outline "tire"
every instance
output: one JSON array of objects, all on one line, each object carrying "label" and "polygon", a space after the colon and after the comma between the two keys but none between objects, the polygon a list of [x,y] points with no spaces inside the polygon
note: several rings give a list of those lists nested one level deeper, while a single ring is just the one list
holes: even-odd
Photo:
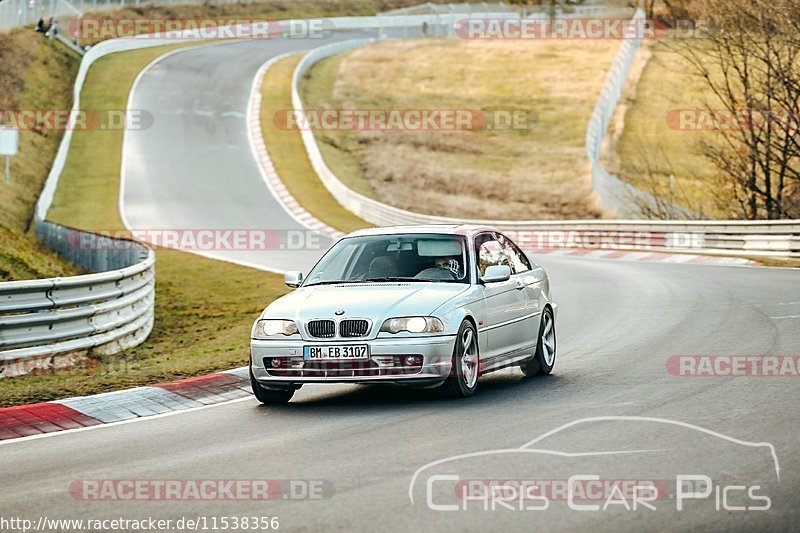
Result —
[{"label": "tire", "polygon": [[266,405],[273,404],[279,404],[288,403],[293,396],[295,391],[294,389],[286,389],[278,390],[266,389],[261,386],[255,378],[251,369],[250,371],[250,380],[252,389],[254,395],[259,402]]},{"label": "tire", "polygon": [[556,336],[554,316],[550,308],[546,307],[543,313],[540,322],[539,333],[537,339],[537,345],[534,357],[521,363],[520,367],[523,373],[527,377],[550,374],[555,364],[556,356]]},{"label": "tire", "polygon": [[447,396],[458,398],[469,397],[473,395],[477,387],[480,365],[476,330],[472,323],[466,320],[460,326],[454,349],[452,369],[450,375],[441,387]]}]

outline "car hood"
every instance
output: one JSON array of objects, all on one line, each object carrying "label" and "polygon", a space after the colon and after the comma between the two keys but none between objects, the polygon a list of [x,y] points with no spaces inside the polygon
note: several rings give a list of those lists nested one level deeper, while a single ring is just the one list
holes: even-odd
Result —
[{"label": "car hood", "polygon": [[325,285],[300,288],[276,300],[267,307],[262,314],[262,318],[277,318],[298,320],[302,321],[317,318],[334,318],[337,311],[344,311],[343,317],[369,318],[376,320],[401,316],[428,315],[444,303],[469,288],[468,284],[454,283],[376,283],[360,284]]}]

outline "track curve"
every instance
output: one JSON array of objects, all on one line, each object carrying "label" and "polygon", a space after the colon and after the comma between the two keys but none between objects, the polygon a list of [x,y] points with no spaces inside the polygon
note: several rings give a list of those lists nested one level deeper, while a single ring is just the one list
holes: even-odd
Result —
[{"label": "track curve", "polygon": [[[0,446],[0,475],[4,480],[4,515],[110,518],[131,515],[178,519],[185,516],[279,516],[282,529],[370,531],[387,528],[401,531],[530,529],[532,525],[560,530],[633,528],[735,530],[790,529],[800,517],[795,498],[800,485],[800,419],[795,412],[800,394],[797,378],[688,378],[669,375],[666,367],[669,356],[703,354],[800,354],[800,272],[792,270],[602,261],[553,256],[535,258],[549,270],[558,307],[559,356],[554,376],[526,381],[514,368],[484,378],[474,399],[447,402],[426,391],[354,386],[306,386],[284,407],[266,409],[251,399],[178,415]],[[228,44],[181,51],[157,63],[142,78],[132,98],[135,105],[152,111],[159,126],[126,138],[125,218],[135,227],[300,229],[277,203],[261,180],[248,146],[243,118],[252,77],[263,61],[301,43],[275,41]],[[409,482],[420,467],[443,458],[469,452],[515,448],[571,421],[605,415],[656,417],[689,423],[746,441],[772,443],[780,463],[780,482],[759,454],[689,432],[666,432],[662,427],[623,421],[576,425],[567,436],[544,439],[548,449],[573,451],[646,450],[555,467],[556,460],[537,460],[508,472],[512,460],[464,466],[462,477],[512,476],[538,478],[597,473],[609,478],[674,478],[675,473],[729,476],[741,471],[768,486],[773,508],[766,512],[726,512],[698,502],[679,514],[671,500],[659,501],[658,510],[578,512],[559,502],[546,511],[485,510],[444,512],[427,509],[424,498],[409,502]],[[97,502],[75,499],[68,489],[76,479],[265,479],[326,480],[336,493],[319,501]],[[297,261],[278,252],[224,257],[278,270]]]},{"label": "track curve", "polygon": [[[286,53],[303,51],[320,45],[320,39],[295,38],[236,42],[179,50],[162,56],[148,66],[138,77],[129,100],[129,109],[147,109],[155,117],[149,129],[127,131],[124,139],[120,212],[129,230],[166,232],[162,236],[174,230],[272,230],[267,249],[261,249],[260,241],[254,241],[242,249],[215,248],[202,253],[208,256],[275,271],[308,269],[331,243],[329,235],[311,231],[292,216],[270,192],[252,152],[246,120],[253,79],[266,61]],[[368,31],[336,32],[324,42],[349,39],[371,35]],[[307,250],[301,245],[304,240],[313,240],[317,249]]]}]

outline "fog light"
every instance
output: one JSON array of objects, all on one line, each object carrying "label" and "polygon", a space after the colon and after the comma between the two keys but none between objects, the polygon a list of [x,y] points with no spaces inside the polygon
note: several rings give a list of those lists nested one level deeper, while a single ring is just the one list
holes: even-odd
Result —
[{"label": "fog light", "polygon": [[405,356],[405,365],[408,366],[420,366],[422,363],[422,358],[421,356],[411,355],[407,355],[409,356]]},{"label": "fog light", "polygon": [[275,368],[279,368],[281,366],[281,362],[280,359],[276,358],[272,358],[270,361],[270,363],[271,367]]}]

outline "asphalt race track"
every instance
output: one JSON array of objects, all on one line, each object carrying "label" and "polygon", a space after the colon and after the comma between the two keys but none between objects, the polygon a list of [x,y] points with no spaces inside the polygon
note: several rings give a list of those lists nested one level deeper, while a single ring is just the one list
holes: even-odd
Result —
[{"label": "asphalt race track", "polygon": [[253,242],[250,250],[212,249],[205,254],[279,270],[309,269],[331,242],[327,236],[308,231],[281,207],[265,184],[251,150],[247,134],[246,112],[253,79],[260,67],[269,59],[285,53],[310,49],[334,41],[374,36],[374,32],[349,31],[337,33],[322,40],[318,38],[261,40],[231,43],[182,51],[165,57],[148,68],[139,80],[130,103],[130,109],[144,109],[153,114],[154,120],[151,128],[126,132],[124,152],[124,180],[122,208],[128,227],[140,230],[275,230],[274,239],[269,238],[270,250],[259,250],[260,243]]},{"label": "asphalt race track", "polygon": [[[525,381],[517,368],[483,377],[476,396],[468,400],[444,400],[434,392],[372,386],[305,386],[288,405],[266,408],[249,399],[164,417],[0,445],[0,478],[5,489],[3,515],[62,518],[278,516],[282,530],[407,531],[582,529],[613,531],[621,529],[790,530],[800,521],[799,380],[795,377],[684,377],[668,373],[668,358],[683,355],[800,355],[800,270],[591,260],[547,255],[534,258],[549,270],[557,303],[558,359],[553,376]],[[160,61],[143,76],[133,97],[134,107],[152,110],[155,127],[128,137],[125,194],[126,216],[132,227],[302,229],[271,197],[259,174],[247,141],[243,118],[254,73],[270,56],[311,45],[304,41],[243,42],[185,50]],[[595,510],[573,510],[564,498],[553,497],[546,509],[520,509],[518,504],[488,508],[474,502],[465,510],[433,510],[427,504],[453,503],[452,487],[430,475],[458,475],[460,480],[515,479],[564,480],[572,476],[597,474],[603,480],[656,480],[666,488],[651,505],[630,509],[618,504]],[[69,492],[72,482],[83,479],[279,479],[284,490],[275,501],[84,501]],[[674,484],[677,475],[707,476],[714,482],[706,499],[685,499],[679,512]],[[296,263],[290,253],[236,252],[230,258],[280,270],[308,265],[308,255]],[[286,490],[307,483],[322,485],[322,498],[310,499]],[[748,490],[769,498],[769,510],[727,510],[723,508],[761,506],[765,501],[741,497]],[[518,453],[519,448],[552,430],[585,419],[539,440],[531,447],[556,453]],[[420,470],[431,462],[467,455]],[[506,450],[500,453],[468,455],[491,450]]]}]

